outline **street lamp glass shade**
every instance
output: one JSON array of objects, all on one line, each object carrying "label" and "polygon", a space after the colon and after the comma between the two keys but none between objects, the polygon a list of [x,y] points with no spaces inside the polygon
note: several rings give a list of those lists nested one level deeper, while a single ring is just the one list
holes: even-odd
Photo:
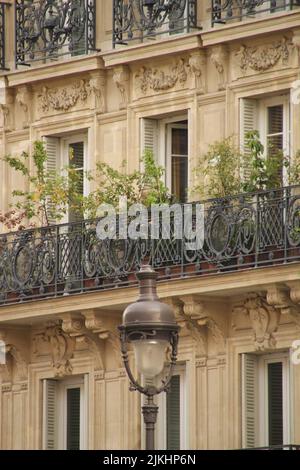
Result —
[{"label": "street lamp glass shade", "polygon": [[166,340],[149,339],[147,340],[140,340],[132,341],[132,343],[135,355],[136,364],[138,372],[146,378],[154,378],[162,372],[166,358],[166,350],[169,344]]}]

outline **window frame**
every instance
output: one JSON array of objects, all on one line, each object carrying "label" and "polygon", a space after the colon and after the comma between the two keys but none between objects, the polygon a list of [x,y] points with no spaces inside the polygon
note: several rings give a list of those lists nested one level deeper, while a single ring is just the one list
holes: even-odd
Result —
[{"label": "window frame", "polygon": [[283,411],[283,444],[285,445],[290,443],[291,433],[291,399],[290,401],[291,386],[290,382],[291,378],[290,368],[289,353],[269,353],[259,357],[258,362],[258,406],[259,441],[261,446],[269,446],[269,431],[268,408],[268,364],[282,362]]},{"label": "window frame", "polygon": [[[179,364],[175,366],[173,376],[180,375],[180,450],[184,450],[188,449],[187,416],[188,409],[187,408],[187,372],[185,364]],[[158,396],[157,403],[159,410],[157,422],[156,431],[157,450],[167,450],[167,397],[166,393],[162,393]]]}]

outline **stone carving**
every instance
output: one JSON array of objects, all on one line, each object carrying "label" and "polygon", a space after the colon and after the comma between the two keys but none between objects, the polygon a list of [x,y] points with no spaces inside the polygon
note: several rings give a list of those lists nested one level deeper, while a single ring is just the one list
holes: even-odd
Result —
[{"label": "stone carving", "polygon": [[70,360],[73,356],[75,348],[75,340],[68,334],[64,332],[60,323],[56,324],[50,324],[42,335],[44,341],[48,342],[50,348],[50,352],[52,359],[52,366],[54,369],[54,375],[57,377],[63,377],[72,374],[73,367],[70,362]]},{"label": "stone carving", "polygon": [[226,341],[224,333],[221,328],[212,316],[207,314],[207,309],[204,304],[197,296],[192,295],[190,296],[185,296],[180,299],[183,303],[183,311],[185,315],[194,326],[197,326],[198,331],[201,331],[202,337],[204,334],[206,339],[207,332],[210,331],[220,353],[224,353]]},{"label": "stone carving", "polygon": [[254,339],[255,349],[265,351],[263,350],[274,349],[276,346],[276,341],[274,335],[278,328],[280,319],[280,310],[269,304],[268,303],[264,295],[256,293],[252,293],[247,296],[247,298],[238,305],[233,308],[233,313],[247,315],[250,321],[254,334]]},{"label": "stone carving", "polygon": [[171,298],[169,299],[164,299],[165,303],[169,304],[175,313],[175,317],[177,322],[181,329],[179,333],[183,336],[191,336],[195,342],[196,350],[196,357],[206,356],[207,352],[207,336],[202,328],[200,328],[196,321],[184,312],[183,307],[183,302],[176,298]]},{"label": "stone carving", "polygon": [[289,60],[291,45],[288,41],[288,39],[284,37],[282,40],[272,44],[268,46],[263,46],[251,47],[246,45],[242,45],[240,49],[237,53],[239,60],[239,65],[242,72],[246,73],[249,68],[257,72],[262,72],[270,69],[274,67],[281,59],[282,65],[287,65]]},{"label": "stone carving", "polygon": [[[188,77],[189,65],[186,59],[180,58],[172,68],[171,66],[168,72],[162,70],[154,69],[143,66],[135,77],[138,82],[138,88],[140,89],[141,93],[145,95],[150,90],[157,92],[161,91],[165,91],[174,88],[178,84],[183,87]],[[195,62],[193,67],[196,67]],[[198,75],[199,77],[199,70]]]},{"label": "stone carving", "polygon": [[3,384],[7,382],[12,383],[13,381],[13,366],[15,369],[15,382],[22,382],[27,381],[28,377],[28,367],[27,363],[24,359],[22,354],[18,348],[13,344],[5,342],[5,334],[1,332],[0,337],[1,341],[5,343],[5,353],[6,359],[5,364],[0,364],[0,373]]},{"label": "stone carving", "polygon": [[113,80],[115,83],[120,93],[120,101],[119,106],[120,110],[128,108],[127,107],[127,105],[129,101],[129,72],[128,67],[124,66],[119,66],[114,69],[113,74]]},{"label": "stone carving", "polygon": [[218,91],[222,91],[226,89],[226,65],[228,52],[224,46],[216,46],[211,50],[210,55],[211,62],[213,63],[216,69],[218,77]]},{"label": "stone carving", "polygon": [[18,88],[16,95],[16,101],[20,106],[23,112],[23,118],[22,127],[25,129],[29,127],[30,125],[30,114],[31,98],[31,94],[29,89],[26,85],[22,87]]},{"label": "stone carving", "polygon": [[91,94],[93,98],[92,108],[95,109],[101,113],[104,113],[106,109],[106,102],[105,98],[106,88],[106,79],[105,74],[103,71],[99,74],[91,74],[91,77],[89,81],[89,86]]},{"label": "stone carving", "polygon": [[189,67],[191,72],[194,76],[195,80],[195,87],[199,93],[204,94],[206,90],[206,78],[205,80],[206,72],[206,57],[204,53],[200,53],[196,53],[192,54],[191,55],[189,59]]},{"label": "stone carving", "polygon": [[101,318],[92,310],[88,310],[82,312],[85,318],[85,325],[87,329],[95,334],[102,342],[105,341],[110,344],[114,353],[116,362],[119,368],[123,367],[123,364],[120,349],[120,342],[119,337],[116,326],[110,319],[106,318]]},{"label": "stone carving", "polygon": [[2,122],[0,125],[4,130],[10,130],[9,127],[9,118],[10,110],[9,106],[2,104],[0,104],[0,111],[2,118]]},{"label": "stone carving", "polygon": [[47,86],[43,86],[41,93],[38,96],[40,108],[41,112],[48,112],[52,110],[59,111],[68,111],[73,107],[79,102],[85,102],[89,96],[91,91],[90,86],[88,81],[82,79],[75,83],[70,87],[50,89]]}]

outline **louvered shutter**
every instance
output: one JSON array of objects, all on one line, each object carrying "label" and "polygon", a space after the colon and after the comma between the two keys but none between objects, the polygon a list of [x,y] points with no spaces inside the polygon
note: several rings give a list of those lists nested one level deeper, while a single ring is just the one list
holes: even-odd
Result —
[{"label": "louvered shutter", "polygon": [[251,448],[255,447],[258,440],[257,436],[258,430],[258,361],[257,356],[249,354],[243,354],[242,357],[242,426],[243,448]]},{"label": "louvered shutter", "polygon": [[[246,98],[241,100],[240,105],[240,147],[241,151],[246,157],[250,155],[250,151],[247,146],[247,140],[246,136],[248,132],[253,131],[258,129],[258,107],[256,99],[250,99]],[[247,179],[249,175],[249,171],[250,165],[246,158],[243,164],[242,173],[243,179]]]},{"label": "louvered shutter", "polygon": [[55,450],[57,447],[57,388],[57,382],[54,380],[47,380],[49,379],[43,381],[43,446],[44,450]]},{"label": "louvered shutter", "polygon": [[283,445],[283,385],[282,362],[278,362],[274,363],[268,363],[268,417],[269,439],[269,445]]},{"label": "louvered shutter", "polygon": [[81,392],[80,388],[68,388],[67,391],[67,450],[80,450],[80,433],[81,427],[80,410]]},{"label": "louvered shutter", "polygon": [[171,384],[169,392],[167,394],[167,450],[180,450],[180,386],[180,375],[174,375],[171,380]]},{"label": "louvered shutter", "polygon": [[[53,174],[53,175],[57,172],[59,165],[59,145],[60,141],[59,138],[51,137],[44,137],[44,141],[47,157],[46,168],[50,175]],[[49,224],[54,225],[57,223],[56,219],[50,216],[49,217],[49,213],[51,213],[51,208],[53,205],[50,200],[47,203],[48,213],[48,220]]]},{"label": "louvered shutter", "polygon": [[[77,184],[76,190],[80,195],[84,195],[84,142],[80,141],[75,143],[69,144],[69,162],[72,167],[79,173],[79,178]],[[73,213],[72,208],[69,212],[69,223],[77,222],[82,220],[82,214],[78,213]]]},{"label": "louvered shutter", "polygon": [[141,121],[141,156],[143,156],[145,150],[151,150],[156,160],[158,157],[158,121],[154,119],[143,118]]}]

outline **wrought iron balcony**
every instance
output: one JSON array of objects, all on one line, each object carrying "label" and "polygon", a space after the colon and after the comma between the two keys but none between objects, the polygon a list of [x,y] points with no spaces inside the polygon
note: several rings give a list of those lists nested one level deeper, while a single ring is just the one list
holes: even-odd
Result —
[{"label": "wrought iron balcony", "polygon": [[[181,214],[171,219],[171,230],[170,237],[162,236],[161,221],[159,227],[160,231],[157,239],[112,239],[99,240],[96,231],[98,220],[28,230],[0,235],[0,304],[7,304],[88,291],[108,289],[131,285],[136,282],[135,273],[142,263],[148,262],[158,271],[159,279],[185,278],[189,276],[224,275],[230,272],[295,262],[300,262],[300,186],[273,191],[207,201],[203,203],[204,213],[204,244],[191,249],[191,234],[185,234],[181,239],[176,233],[176,229],[183,221]],[[195,211],[195,202],[190,205]]]},{"label": "wrought iron balcony", "polygon": [[6,57],[5,50],[6,46],[5,39],[6,19],[6,8],[10,7],[12,5],[3,1],[0,5],[0,69],[3,70],[7,70],[6,65]]},{"label": "wrought iron balcony", "polygon": [[87,54],[95,49],[96,0],[16,0],[15,5],[16,56],[16,65],[29,65],[35,61],[57,60],[61,56],[67,55],[72,56]]},{"label": "wrought iron balcony", "polygon": [[247,450],[298,450],[299,452],[300,448],[300,445],[294,444],[288,444],[284,445],[284,444],[282,445],[275,445],[266,447],[250,448],[244,449]]},{"label": "wrought iron balcony", "polygon": [[183,32],[189,32],[197,27],[197,0],[113,0],[113,47],[119,44],[126,45],[131,41],[142,42],[148,39],[153,40],[159,36],[166,36]]},{"label": "wrought iron balcony", "polygon": [[219,24],[224,24],[228,22],[239,21],[249,18],[259,18],[264,16],[267,14],[291,10],[300,5],[300,0],[212,0],[212,25]]}]

